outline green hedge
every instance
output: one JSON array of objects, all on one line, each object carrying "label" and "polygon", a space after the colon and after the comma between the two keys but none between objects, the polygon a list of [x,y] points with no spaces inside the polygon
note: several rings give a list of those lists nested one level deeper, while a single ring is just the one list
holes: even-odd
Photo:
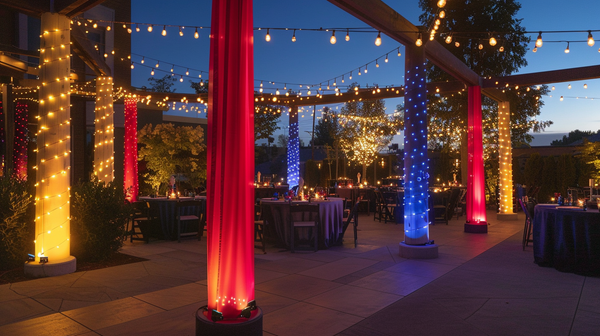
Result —
[{"label": "green hedge", "polygon": [[4,177],[0,177],[0,270],[6,270],[11,269],[22,264],[26,259],[27,253],[32,253],[33,241],[31,235],[33,224],[33,211],[32,204],[33,198],[28,190],[28,182],[16,178]]},{"label": "green hedge", "polygon": [[126,230],[126,226],[132,206],[126,203],[122,186],[112,182],[107,184],[96,181],[80,183],[72,188],[71,225],[71,253],[80,261],[100,261],[108,258],[121,248]]}]

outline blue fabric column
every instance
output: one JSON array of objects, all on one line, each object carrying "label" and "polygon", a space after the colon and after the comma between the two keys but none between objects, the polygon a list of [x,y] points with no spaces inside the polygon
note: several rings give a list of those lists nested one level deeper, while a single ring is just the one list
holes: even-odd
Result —
[{"label": "blue fabric column", "polygon": [[405,53],[405,112],[404,145],[404,179],[405,183],[404,204],[405,244],[410,245],[421,245],[429,242],[429,190],[428,186],[429,166],[427,151],[427,97],[425,61],[423,48],[412,45],[407,45]]}]

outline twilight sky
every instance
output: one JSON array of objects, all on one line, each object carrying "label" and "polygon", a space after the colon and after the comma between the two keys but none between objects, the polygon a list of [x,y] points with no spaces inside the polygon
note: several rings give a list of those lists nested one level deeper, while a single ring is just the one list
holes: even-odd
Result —
[{"label": "twilight sky", "polygon": [[[337,29],[336,33],[337,41],[335,45],[330,44],[331,32],[296,31],[296,42],[291,42],[293,31],[270,30],[271,42],[265,42],[266,30],[255,31],[255,79],[262,80],[265,91],[283,90],[284,83],[313,84],[337,77],[337,85],[341,84],[341,75],[345,74],[345,84],[357,81],[362,87],[375,84],[382,86],[403,84],[404,56],[397,57],[397,47],[403,55],[403,46],[382,34],[382,46],[375,46],[376,33],[350,33],[350,42],[344,41],[345,31]],[[160,59],[160,67],[154,71],[157,79],[169,72],[174,63],[174,73],[184,75],[183,83],[177,81],[176,92],[194,92],[189,86],[189,79],[198,80],[198,70],[206,71],[201,76],[206,79],[209,63],[209,29],[198,29],[199,39],[194,39],[194,29],[183,29],[184,37],[179,36],[178,27],[167,27],[167,36],[161,36],[162,25],[210,26],[211,0],[173,0],[169,1],[147,0],[132,0],[132,22],[155,24],[150,34],[146,25],[140,25],[140,32],[132,32],[132,60],[138,64],[144,55],[144,64],[151,67]],[[539,118],[555,122],[542,134],[537,135],[532,145],[546,145],[563,134],[575,129],[596,131],[600,129],[600,79],[580,82],[549,84],[556,89],[543,98],[545,105]],[[254,26],[280,28],[369,28],[367,25],[325,0],[306,0],[300,1],[254,0]],[[543,1],[521,0],[522,8],[518,14],[526,31],[600,30],[597,17],[600,12],[600,0],[570,0],[567,5],[564,0],[547,0]],[[529,66],[520,69],[519,74],[593,65],[600,63],[600,31],[593,34],[597,42],[593,48],[586,45],[587,33],[570,33],[544,34],[544,45],[535,54],[531,50],[537,34],[531,34],[532,42],[526,57]],[[417,0],[384,1],[414,24],[418,25],[419,8]],[[132,85],[139,87],[147,84],[151,69],[137,64],[132,71]],[[300,134],[306,143],[310,138],[312,108],[305,108],[300,117]],[[392,113],[402,99],[386,99],[387,113]],[[287,116],[283,115],[280,128],[274,136],[286,132]],[[583,41],[569,44],[570,53],[565,55],[566,42],[552,43],[548,41]],[[185,115],[205,117],[205,114],[192,111]],[[287,88],[300,89],[299,85],[287,84]],[[397,135],[393,142],[402,144],[401,137]],[[349,82],[348,73],[353,70],[353,79]],[[317,118],[324,106],[317,106]],[[368,73],[364,74],[364,65],[368,63]],[[360,66],[363,70],[361,76],[356,75]],[[385,56],[389,51],[389,62],[384,62]],[[379,67],[371,62],[378,58]],[[189,69],[190,78],[183,74]],[[257,91],[261,81],[256,81]],[[281,82],[273,85],[269,81]]]}]

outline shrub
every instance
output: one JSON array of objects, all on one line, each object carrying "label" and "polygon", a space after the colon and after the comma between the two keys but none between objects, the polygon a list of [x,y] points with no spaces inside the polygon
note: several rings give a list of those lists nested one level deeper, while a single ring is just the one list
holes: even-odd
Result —
[{"label": "shrub", "polygon": [[7,177],[0,177],[0,269],[7,270],[22,264],[26,259],[27,252],[31,245],[30,230],[33,218],[33,209],[29,209],[33,199],[31,195],[28,191],[28,185],[26,181],[19,179]]},{"label": "shrub", "polygon": [[113,182],[107,183],[95,181],[80,183],[72,188],[71,225],[71,254],[81,261],[99,261],[107,259],[122,247],[127,223],[131,209],[130,205],[126,203],[122,187]]}]

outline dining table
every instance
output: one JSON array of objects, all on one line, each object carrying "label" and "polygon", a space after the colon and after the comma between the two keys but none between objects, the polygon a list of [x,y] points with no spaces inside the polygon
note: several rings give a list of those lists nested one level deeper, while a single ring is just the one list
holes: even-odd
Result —
[{"label": "dining table", "polygon": [[[176,224],[176,205],[178,201],[191,200],[197,200],[201,202],[201,214],[203,217],[201,224],[205,221],[206,215],[206,196],[182,197],[157,197],[143,196],[138,198],[139,200],[148,202],[150,206],[150,217],[155,218],[158,228],[154,228],[154,232],[158,231],[158,233],[163,239],[168,240],[175,239],[177,231]],[[182,215],[188,215],[191,209],[182,206]],[[181,230],[185,231],[185,227]]]},{"label": "dining table", "polygon": [[[326,199],[311,199],[309,204],[319,204],[319,210],[320,227],[319,232],[319,249],[325,249],[339,243],[342,237],[343,224],[344,200],[341,198],[335,198],[331,197]],[[290,231],[289,214],[289,201],[269,198],[264,198],[260,200],[263,217],[269,224],[271,232],[276,235],[278,242],[285,247],[289,247]],[[290,204],[308,204],[309,200],[293,200]]]},{"label": "dining table", "polygon": [[534,260],[539,266],[552,267],[560,271],[582,274],[600,274],[600,213],[597,209],[591,210],[573,206],[558,206],[554,204],[539,204],[534,207],[533,227]]}]

